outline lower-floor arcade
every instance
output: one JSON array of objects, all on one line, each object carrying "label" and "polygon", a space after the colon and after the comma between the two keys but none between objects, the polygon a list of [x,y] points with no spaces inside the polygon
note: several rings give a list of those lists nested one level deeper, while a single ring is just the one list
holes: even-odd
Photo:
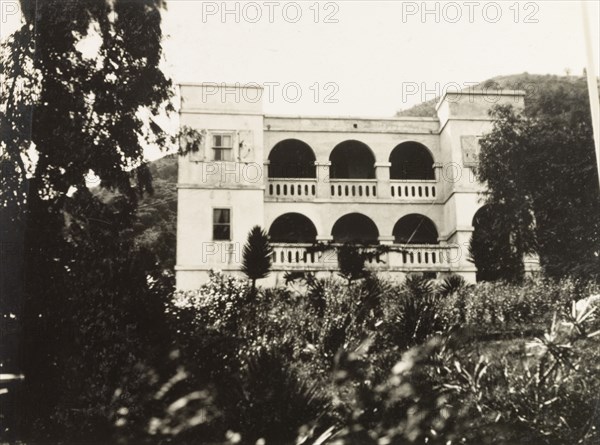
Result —
[{"label": "lower-floor arcade", "polygon": [[[352,243],[376,250],[379,258],[365,265],[381,276],[401,280],[406,274],[420,273],[439,278],[452,274],[462,275],[468,282],[475,282],[478,272],[469,252],[471,239],[480,226],[482,204],[480,195],[470,192],[454,193],[444,202],[437,201],[407,204],[391,202],[320,202],[266,201],[255,191],[208,191],[192,188],[182,189],[180,195],[177,278],[177,288],[182,289],[193,289],[205,282],[211,269],[240,275],[244,245],[251,226],[260,225],[268,233],[273,249],[271,274],[259,284],[267,286],[285,284],[285,274],[296,271],[311,272],[320,277],[336,277],[338,272],[337,248],[346,243]],[[200,201],[211,203],[205,208],[194,207],[191,203]],[[533,271],[538,266],[534,261],[528,261],[526,268]]]}]

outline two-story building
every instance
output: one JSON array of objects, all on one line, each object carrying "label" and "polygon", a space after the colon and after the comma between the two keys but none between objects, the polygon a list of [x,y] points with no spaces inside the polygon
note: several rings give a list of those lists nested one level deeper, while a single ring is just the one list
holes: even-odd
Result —
[{"label": "two-story building", "polygon": [[477,161],[478,139],[492,128],[488,110],[495,104],[509,103],[518,108],[523,106],[524,93],[520,91],[447,92],[436,105],[437,117],[407,117],[383,119],[352,117],[282,116],[264,114],[262,106],[263,90],[258,86],[206,84],[181,84],[180,125],[199,130],[203,135],[200,149],[179,158],[176,278],[178,289],[193,289],[205,282],[210,269],[238,273],[241,267],[242,251],[251,227],[259,224],[269,233],[274,249],[272,273],[264,284],[281,283],[285,271],[304,270],[323,275],[335,273],[337,266],[335,251],[307,252],[307,248],[317,242],[341,243],[348,242],[389,245],[390,250],[368,265],[383,275],[400,278],[409,273],[434,273],[439,277],[452,273],[461,275],[471,282],[475,281],[475,266],[469,259],[468,248],[477,211],[482,207],[481,194],[484,190],[475,178],[473,169]]}]

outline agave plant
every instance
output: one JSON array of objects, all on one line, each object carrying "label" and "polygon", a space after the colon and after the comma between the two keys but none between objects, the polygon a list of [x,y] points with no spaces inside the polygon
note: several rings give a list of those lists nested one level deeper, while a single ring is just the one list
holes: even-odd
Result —
[{"label": "agave plant", "polygon": [[472,285],[468,284],[463,276],[453,274],[443,280],[439,286],[438,293],[444,297],[458,292],[464,289],[472,288]]},{"label": "agave plant", "polygon": [[417,298],[430,296],[434,294],[434,289],[433,285],[431,281],[420,274],[412,274],[407,276],[402,286],[406,292],[412,295]]},{"label": "agave plant", "polygon": [[438,313],[438,297],[435,292],[432,282],[419,275],[409,275],[403,283],[397,304],[394,311],[394,316],[395,322],[392,328],[392,335],[400,345],[406,347],[422,343],[426,339],[431,335],[441,330],[443,325]]}]

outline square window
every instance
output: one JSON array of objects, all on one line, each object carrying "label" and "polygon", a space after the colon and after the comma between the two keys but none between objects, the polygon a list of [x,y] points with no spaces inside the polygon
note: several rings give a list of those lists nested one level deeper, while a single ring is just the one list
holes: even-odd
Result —
[{"label": "square window", "polygon": [[231,241],[231,209],[220,209],[213,209],[213,240],[222,241]]},{"label": "square window", "polygon": [[231,134],[213,134],[212,141],[212,148],[214,152],[213,160],[217,161],[233,161],[233,139]]}]

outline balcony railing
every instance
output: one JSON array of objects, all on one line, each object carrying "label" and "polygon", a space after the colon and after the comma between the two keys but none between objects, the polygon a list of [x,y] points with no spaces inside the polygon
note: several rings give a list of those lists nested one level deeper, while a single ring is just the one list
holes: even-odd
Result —
[{"label": "balcony railing", "polygon": [[[382,198],[379,188],[381,186],[376,179],[328,179],[324,187],[318,188],[317,179],[309,178],[268,178],[266,185],[266,198],[272,200],[311,201],[317,198],[322,199],[330,199],[334,201],[351,200],[373,200]],[[439,199],[439,184],[434,180],[409,181],[403,180],[391,180],[389,184],[389,195],[384,198],[399,201],[432,201]]]},{"label": "balcony railing", "polygon": [[311,200],[315,198],[316,194],[316,179],[311,179],[293,178],[287,179],[269,178],[266,188],[266,195],[269,197],[281,199],[306,200]]},{"label": "balcony railing", "polygon": [[405,180],[390,180],[391,194],[391,198],[399,200],[435,200],[438,194],[437,184],[435,180],[407,181]]},{"label": "balcony railing", "polygon": [[[377,271],[430,271],[449,270],[453,263],[458,263],[460,253],[457,246],[419,245],[413,245],[404,246],[398,245],[388,246],[393,250],[381,253],[378,259],[372,259],[366,263],[367,268]],[[310,244],[276,243],[272,245],[274,250],[273,257],[273,269],[278,270],[304,270],[308,271],[329,270],[338,270],[337,255],[335,249],[316,252],[309,252]]]},{"label": "balcony railing", "polygon": [[331,179],[329,188],[330,192],[330,197],[335,199],[352,198],[377,198],[377,180],[361,179]]}]

